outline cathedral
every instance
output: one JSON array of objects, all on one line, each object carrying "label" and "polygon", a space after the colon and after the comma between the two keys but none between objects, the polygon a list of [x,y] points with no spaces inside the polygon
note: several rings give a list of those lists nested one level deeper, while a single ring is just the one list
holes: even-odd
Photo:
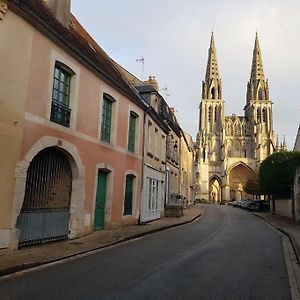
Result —
[{"label": "cathedral", "polygon": [[196,148],[196,183],[195,196],[197,200],[213,203],[225,203],[229,201],[251,198],[244,189],[245,185],[249,179],[258,173],[260,163],[269,155],[273,153],[279,147],[275,143],[275,136],[273,128],[272,102],[269,96],[269,86],[264,74],[261,51],[257,33],[255,38],[250,79],[247,85],[246,101],[243,116],[235,115],[225,116],[224,110],[225,102],[222,95],[222,82],[218,68],[217,55],[214,36],[212,32],[208,54],[208,60],[205,79],[202,83],[202,97],[200,105],[199,131],[197,135]]}]

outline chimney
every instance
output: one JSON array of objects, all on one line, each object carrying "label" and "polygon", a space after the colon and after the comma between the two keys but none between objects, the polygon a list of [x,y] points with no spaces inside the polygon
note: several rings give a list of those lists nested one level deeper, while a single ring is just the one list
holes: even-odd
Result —
[{"label": "chimney", "polygon": [[159,90],[158,84],[156,80],[156,77],[154,76],[149,76],[149,79],[146,81],[144,81],[145,84],[149,84],[150,85],[157,91]]},{"label": "chimney", "polygon": [[50,9],[52,12],[55,18],[66,27],[68,28],[70,23],[70,17],[71,11],[70,13],[71,0],[44,0],[44,1]]}]

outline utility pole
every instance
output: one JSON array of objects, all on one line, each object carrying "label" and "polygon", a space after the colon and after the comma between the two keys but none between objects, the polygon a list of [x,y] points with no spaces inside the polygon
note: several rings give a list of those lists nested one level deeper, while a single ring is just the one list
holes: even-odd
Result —
[{"label": "utility pole", "polygon": [[144,66],[145,58],[141,56],[141,57],[136,59],[136,62],[141,63],[142,66],[141,79],[143,81],[144,70]]}]

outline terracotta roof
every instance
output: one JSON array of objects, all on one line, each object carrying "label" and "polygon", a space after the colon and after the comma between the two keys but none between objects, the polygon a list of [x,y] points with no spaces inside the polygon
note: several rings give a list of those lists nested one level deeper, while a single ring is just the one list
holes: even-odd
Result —
[{"label": "terracotta roof", "polygon": [[142,105],[141,99],[137,94],[122,76],[118,70],[114,66],[108,55],[100,47],[85,30],[74,16],[71,16],[71,23],[69,28],[67,28],[60,23],[52,14],[50,10],[42,0],[10,0],[10,3],[14,5],[27,15],[29,21],[37,22],[44,27],[42,28],[52,35],[67,47],[75,54],[80,56],[83,60],[99,73],[102,75],[103,79],[113,84],[138,104]]}]

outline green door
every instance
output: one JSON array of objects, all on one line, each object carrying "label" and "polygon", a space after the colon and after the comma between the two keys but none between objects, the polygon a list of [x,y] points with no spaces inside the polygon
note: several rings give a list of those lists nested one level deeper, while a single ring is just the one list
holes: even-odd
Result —
[{"label": "green door", "polygon": [[94,228],[96,230],[100,230],[104,229],[105,206],[106,194],[107,176],[108,172],[99,171],[98,176],[97,188],[96,201],[95,209]]}]

